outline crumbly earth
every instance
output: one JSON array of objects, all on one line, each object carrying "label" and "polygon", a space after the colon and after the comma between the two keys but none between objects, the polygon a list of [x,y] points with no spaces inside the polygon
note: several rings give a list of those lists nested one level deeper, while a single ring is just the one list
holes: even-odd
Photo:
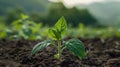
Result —
[{"label": "crumbly earth", "polygon": [[[0,42],[0,67],[120,67],[120,38],[114,38],[102,39],[98,38],[90,39],[84,39],[80,38],[78,39],[82,40],[85,44],[87,55],[87,57],[81,60],[80,60],[75,56],[70,53],[67,49],[63,51],[63,53],[61,61],[58,60],[54,58],[54,53],[55,55],[57,51],[55,47],[54,46],[50,46],[43,50],[32,56],[31,53],[31,49],[32,51],[33,46],[39,42],[42,42],[39,40],[35,41],[25,40],[13,40],[1,39]],[[69,38],[64,39],[67,40],[71,38]]]}]

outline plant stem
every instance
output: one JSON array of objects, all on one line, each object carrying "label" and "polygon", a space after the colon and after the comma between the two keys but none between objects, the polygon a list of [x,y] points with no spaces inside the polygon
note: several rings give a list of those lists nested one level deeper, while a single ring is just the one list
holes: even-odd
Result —
[{"label": "plant stem", "polygon": [[58,40],[58,55],[59,55],[58,59],[61,60],[61,40]]}]

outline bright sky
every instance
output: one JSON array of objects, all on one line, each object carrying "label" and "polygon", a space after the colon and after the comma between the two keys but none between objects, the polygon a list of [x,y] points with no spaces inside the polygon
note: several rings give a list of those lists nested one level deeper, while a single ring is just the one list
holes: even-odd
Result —
[{"label": "bright sky", "polygon": [[102,2],[106,0],[50,0],[48,1],[57,2],[62,1],[63,2],[65,6],[72,7],[76,5],[81,4],[87,5],[95,2]]}]

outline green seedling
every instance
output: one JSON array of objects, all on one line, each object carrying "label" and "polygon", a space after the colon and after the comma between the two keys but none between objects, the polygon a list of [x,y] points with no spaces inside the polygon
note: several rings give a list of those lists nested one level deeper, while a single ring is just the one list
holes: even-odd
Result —
[{"label": "green seedling", "polygon": [[39,43],[34,46],[32,50],[32,55],[33,55],[39,51],[43,50],[45,47],[49,46],[49,45],[54,43],[55,40],[57,42],[56,46],[57,44],[57,54],[56,54],[53,56],[59,60],[61,60],[62,53],[65,48],[72,52],[74,55],[81,59],[85,57],[86,55],[84,44],[79,40],[77,39],[71,39],[67,41],[63,41],[63,38],[62,37],[64,33],[67,29],[67,25],[66,21],[64,17],[61,17],[52,29],[51,27],[48,32],[50,37],[51,37],[52,40],[47,40]]},{"label": "green seedling", "polygon": [[6,31],[1,34],[3,38],[3,35],[5,37],[6,35],[6,38],[10,38],[11,40],[11,38],[20,39],[27,39],[32,40],[41,39],[40,32],[39,31],[42,26],[42,23],[36,23],[33,21],[29,20],[29,17],[27,15],[21,14],[21,18],[17,20],[16,20],[13,22],[12,23],[10,27],[11,28],[7,28]]}]

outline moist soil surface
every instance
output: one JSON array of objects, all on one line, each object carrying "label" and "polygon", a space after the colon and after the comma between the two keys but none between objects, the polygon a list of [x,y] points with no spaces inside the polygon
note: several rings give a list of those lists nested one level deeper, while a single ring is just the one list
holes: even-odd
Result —
[{"label": "moist soil surface", "polygon": [[[98,38],[90,39],[86,39],[78,38],[83,41],[85,45],[87,54],[87,57],[81,60],[80,60],[66,49],[66,50],[63,51],[62,57],[61,61],[58,60],[54,58],[54,53],[55,55],[57,51],[55,47],[54,46],[50,46],[45,49],[42,51],[40,51],[34,55],[31,55],[31,51],[34,45],[42,41],[40,40],[35,41],[25,40],[13,40],[1,39],[0,42],[0,67],[120,67],[120,38],[114,38],[102,39]],[[67,40],[71,38],[69,38],[64,39]]]}]

